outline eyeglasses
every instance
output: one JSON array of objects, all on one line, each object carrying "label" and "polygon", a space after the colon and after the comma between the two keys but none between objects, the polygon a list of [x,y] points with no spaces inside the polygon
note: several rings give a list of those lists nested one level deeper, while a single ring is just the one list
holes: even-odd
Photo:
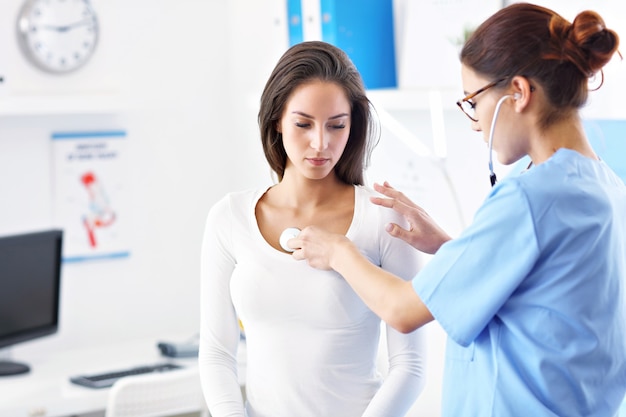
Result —
[{"label": "eyeglasses", "polygon": [[479,120],[475,118],[475,103],[471,100],[479,94],[485,91],[503,81],[507,78],[503,78],[496,81],[490,83],[474,92],[469,94],[462,99],[456,102],[456,103],[466,116],[473,121],[476,122]]}]

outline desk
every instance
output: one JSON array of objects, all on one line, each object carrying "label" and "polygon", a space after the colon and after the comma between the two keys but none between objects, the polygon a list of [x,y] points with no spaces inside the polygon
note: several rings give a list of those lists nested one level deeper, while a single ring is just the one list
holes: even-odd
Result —
[{"label": "desk", "polygon": [[174,359],[163,357],[157,347],[157,339],[145,340],[144,339],[102,346],[95,348],[48,353],[33,357],[14,359],[27,361],[31,368],[30,373],[0,378],[0,417],[59,417],[83,415],[105,410],[109,389],[90,389],[73,384],[68,380],[72,376],[83,374],[92,374],[167,361],[188,367],[197,367],[197,358]]}]

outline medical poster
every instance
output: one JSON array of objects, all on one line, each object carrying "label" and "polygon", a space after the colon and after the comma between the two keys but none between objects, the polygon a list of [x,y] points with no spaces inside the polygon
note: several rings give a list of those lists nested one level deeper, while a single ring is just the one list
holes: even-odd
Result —
[{"label": "medical poster", "polygon": [[55,224],[64,230],[63,260],[67,262],[83,261],[96,259],[125,257],[129,255],[127,227],[129,193],[125,151],[127,139],[125,131],[94,131],[90,132],[56,132],[51,135],[53,147],[53,214]]}]

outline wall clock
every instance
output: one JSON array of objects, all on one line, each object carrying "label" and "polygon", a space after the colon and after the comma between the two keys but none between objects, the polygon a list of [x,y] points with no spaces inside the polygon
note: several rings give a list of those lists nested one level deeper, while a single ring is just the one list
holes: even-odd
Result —
[{"label": "wall clock", "polygon": [[17,30],[18,42],[27,59],[37,67],[45,71],[58,74],[71,72],[79,68],[89,61],[96,49],[99,32],[98,19],[95,11],[88,0],[25,0],[18,17],[17,24]]}]

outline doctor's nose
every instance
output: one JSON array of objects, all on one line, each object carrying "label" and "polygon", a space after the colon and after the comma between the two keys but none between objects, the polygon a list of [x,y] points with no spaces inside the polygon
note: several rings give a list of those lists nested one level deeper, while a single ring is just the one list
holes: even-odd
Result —
[{"label": "doctor's nose", "polygon": [[323,130],[319,130],[321,131],[314,132],[310,142],[310,147],[318,151],[322,151],[328,147],[328,140],[327,136]]},{"label": "doctor's nose", "polygon": [[471,124],[471,129],[476,132],[481,132],[482,130],[478,122],[472,121]]}]

